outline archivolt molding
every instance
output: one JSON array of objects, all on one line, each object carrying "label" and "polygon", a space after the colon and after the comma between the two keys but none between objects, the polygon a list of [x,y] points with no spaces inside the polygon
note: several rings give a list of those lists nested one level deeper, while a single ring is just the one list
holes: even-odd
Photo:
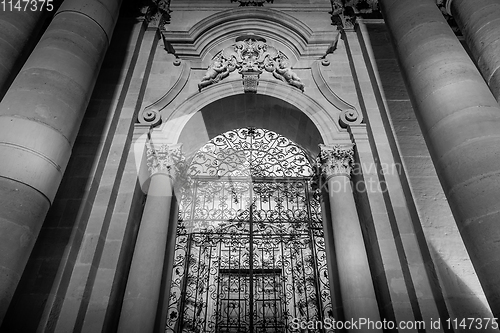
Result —
[{"label": "archivolt molding", "polygon": [[[162,30],[163,37],[172,47],[179,58],[191,59],[196,58],[205,59],[214,47],[220,49],[222,43],[234,40],[237,36],[251,32],[265,38],[275,40],[289,48],[294,58],[299,59],[304,56],[309,57],[322,56],[331,44],[332,38],[332,31],[315,32],[302,22],[289,14],[268,8],[264,9],[256,7],[252,8],[245,7],[220,12],[198,22],[188,32]],[[214,54],[209,55],[210,60]],[[228,31],[232,32],[228,36]]]},{"label": "archivolt molding", "polygon": [[[320,133],[325,144],[329,144],[347,142],[351,142],[348,132],[343,130],[338,123],[338,114],[327,111],[317,102],[306,94],[297,94],[297,90],[289,86],[266,80],[259,81],[259,94],[267,95],[281,99],[293,105],[306,114],[315,125]],[[193,115],[207,105],[219,99],[230,96],[244,93],[242,84],[235,84],[235,81],[227,81],[210,87],[199,93],[193,95],[185,101],[169,114],[162,112],[163,123],[155,130],[163,133],[162,136],[169,142],[177,142],[184,127]]]},{"label": "archivolt molding", "polygon": [[[321,71],[321,61],[314,62],[311,68],[312,78],[322,95],[339,111],[337,120],[335,123],[341,127],[345,127],[362,123],[363,119],[362,114],[352,105],[344,101],[333,91],[323,75]],[[182,70],[180,74],[171,89],[155,102],[145,107],[138,115],[139,123],[154,126],[159,125],[165,115],[162,116],[163,111],[178,95],[186,85],[190,77],[191,69],[188,61],[181,61]],[[287,94],[279,94],[275,96],[296,105],[303,104],[302,109],[310,107],[303,101],[308,100],[317,103],[306,95],[298,94],[297,96],[295,88],[284,86],[280,82],[266,83],[264,82],[272,82],[267,79],[263,78],[258,81],[262,83],[259,92],[265,94],[266,87],[271,87],[276,85],[288,90]],[[236,88],[243,89],[243,86],[237,78],[232,79],[228,78],[227,82],[216,84],[221,87],[210,86],[208,97],[215,99],[222,98],[222,94],[228,91],[233,92]],[[237,94],[235,92],[226,96]],[[194,98],[192,96],[188,101]]]}]

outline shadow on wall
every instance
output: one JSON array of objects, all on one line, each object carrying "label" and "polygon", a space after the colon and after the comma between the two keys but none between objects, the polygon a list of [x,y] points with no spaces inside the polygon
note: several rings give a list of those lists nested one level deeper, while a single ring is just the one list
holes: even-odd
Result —
[{"label": "shadow on wall", "polygon": [[220,99],[204,107],[198,112],[193,115],[183,129],[178,142],[183,143],[182,152],[187,156],[195,152],[214,137],[230,130],[251,126],[271,130],[286,137],[302,147],[314,158],[319,152],[318,144],[323,143],[321,135],[315,125],[306,115],[293,105],[274,97],[257,94],[240,94]]},{"label": "shadow on wall", "polygon": [[[440,285],[444,295],[448,295],[446,302],[451,319],[457,318],[459,322],[463,319],[472,318],[492,318],[493,316],[485,298],[478,297],[478,290],[472,290],[468,285],[460,266],[461,261],[453,260],[453,258],[445,258],[430,244],[428,244],[431,255],[434,259],[435,270],[438,271],[442,281],[438,281],[436,276],[434,276],[436,284]],[[463,330],[469,332],[498,332],[498,330],[490,329],[468,329],[469,321],[467,324],[467,329]],[[474,280],[478,278],[474,274],[470,276]],[[469,259],[462,259],[462,262],[468,260]]]}]

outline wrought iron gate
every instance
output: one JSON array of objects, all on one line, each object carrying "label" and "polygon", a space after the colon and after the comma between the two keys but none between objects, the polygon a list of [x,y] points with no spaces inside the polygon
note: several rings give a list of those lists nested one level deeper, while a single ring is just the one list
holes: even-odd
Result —
[{"label": "wrought iron gate", "polygon": [[191,208],[178,231],[176,250],[176,263],[172,288],[173,301],[170,306],[167,326],[174,332],[210,332],[225,333],[248,332],[289,332],[292,318],[321,321],[329,310],[330,303],[324,242],[318,198],[310,191],[308,181],[304,179],[255,179],[251,181],[234,179],[224,181],[196,180],[194,188],[194,201],[190,202]]},{"label": "wrought iron gate", "polygon": [[[252,172],[246,175],[239,172],[219,177],[196,176],[190,179],[190,185],[179,200],[180,213],[175,252],[175,259],[166,327],[166,332],[211,332],[215,333],[272,332],[293,332],[290,325],[295,317],[305,321],[321,321],[332,313],[319,195],[310,189],[310,177],[266,177]],[[244,157],[241,152],[233,149],[231,156]],[[322,332],[322,330],[309,330],[309,332]]]}]

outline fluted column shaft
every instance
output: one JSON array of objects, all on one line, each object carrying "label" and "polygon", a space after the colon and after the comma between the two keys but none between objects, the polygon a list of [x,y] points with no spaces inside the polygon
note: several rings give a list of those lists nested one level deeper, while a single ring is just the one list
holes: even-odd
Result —
[{"label": "fluted column shaft", "polygon": [[448,0],[448,5],[453,16],[466,40],[468,46],[476,62],[481,73],[490,87],[497,101],[500,101],[500,2],[497,0]]},{"label": "fluted column shaft", "polygon": [[500,258],[491,254],[500,253],[500,230],[498,223],[500,216],[500,158],[498,147],[500,143],[500,108],[481,75],[462,47],[435,4],[435,0],[381,0],[381,7],[397,53],[414,109],[440,180],[461,234],[495,317],[500,316]]},{"label": "fluted column shaft", "polygon": [[[118,332],[122,333],[127,332],[148,333],[153,332],[158,307],[160,299],[160,290],[164,264],[172,267],[173,253],[167,254],[167,263],[165,260],[167,241],[176,241],[172,234],[176,232],[176,228],[170,226],[177,221],[170,221],[170,215],[173,191],[173,182],[176,174],[175,167],[182,159],[180,145],[163,145],[154,149],[152,145],[148,150],[148,165],[152,173],[145,206],[139,229],[125,292],[119,324]],[[169,281],[165,292],[169,292]],[[167,268],[168,274],[172,270]]]},{"label": "fluted column shaft", "polygon": [[46,214],[57,190],[71,153],[72,147],[91,94],[118,15],[121,0],[65,0],[48,28],[0,103],[0,154],[2,158],[0,165],[0,323],[3,318],[25,266]]},{"label": "fluted column shaft", "polygon": [[[323,173],[327,179],[331,216],[333,237],[339,275],[342,304],[346,321],[358,321],[363,318],[375,322],[380,320],[380,315],[373,284],[359,218],[354,199],[350,178],[354,153],[353,146],[330,146],[320,145],[321,150],[319,159]],[[362,326],[358,330],[352,329],[348,332],[382,332],[372,327]]]}]

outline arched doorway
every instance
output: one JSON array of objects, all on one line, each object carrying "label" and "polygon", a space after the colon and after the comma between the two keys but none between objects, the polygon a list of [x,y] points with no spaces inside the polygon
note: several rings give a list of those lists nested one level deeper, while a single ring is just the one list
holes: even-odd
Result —
[{"label": "arched doorway", "polygon": [[331,315],[331,300],[319,192],[312,187],[314,173],[310,156],[299,146],[287,138],[267,129],[248,127],[228,131],[213,138],[193,155],[184,171],[181,183],[179,203],[179,214],[170,299],[166,322],[167,332],[290,332],[293,319],[321,321]]}]

